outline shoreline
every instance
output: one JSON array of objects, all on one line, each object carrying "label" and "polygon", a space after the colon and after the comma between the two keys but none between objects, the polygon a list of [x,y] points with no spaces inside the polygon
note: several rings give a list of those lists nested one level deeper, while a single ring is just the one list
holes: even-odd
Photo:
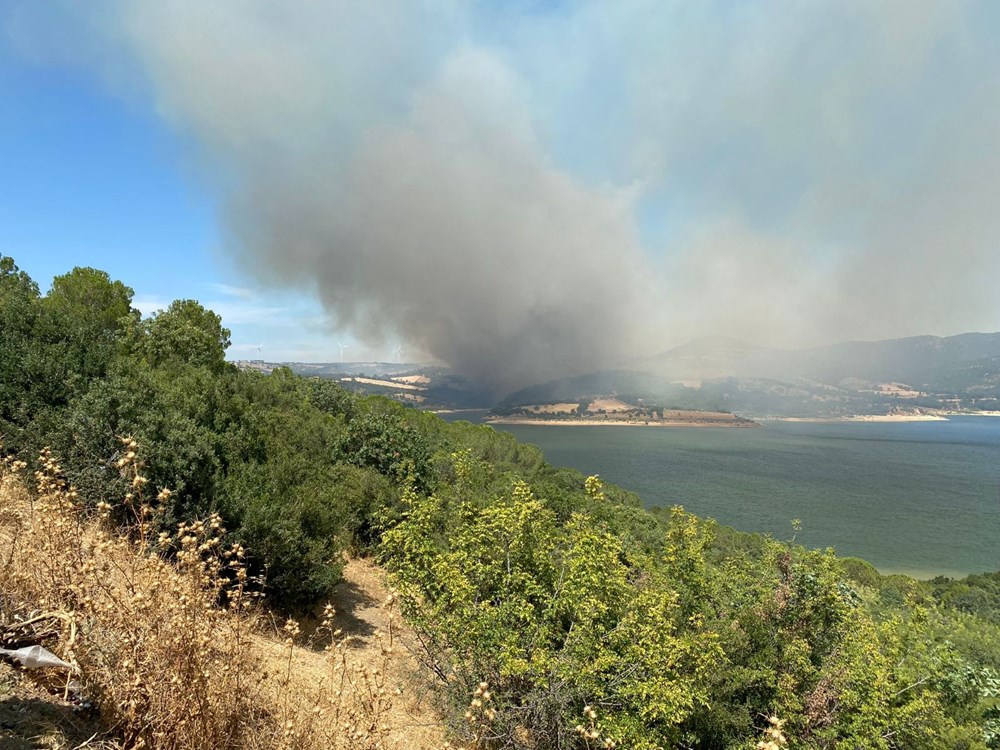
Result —
[{"label": "shoreline", "polygon": [[927,422],[934,421],[949,421],[947,416],[932,414],[921,414],[919,415],[855,415],[839,417],[777,417],[771,416],[754,418],[760,422],[790,422],[813,423],[856,423],[860,422],[873,423]]},{"label": "shoreline", "polygon": [[656,421],[618,420],[553,419],[514,418],[501,417],[484,420],[486,424],[525,425],[563,426],[617,426],[640,427],[687,427],[756,428],[761,426],[756,422],[751,420],[740,422],[733,421],[691,420]]},{"label": "shoreline", "polygon": [[972,416],[987,417],[1000,417],[1000,411],[939,411],[934,413],[914,414],[869,414],[834,417],[790,417],[766,416],[752,417],[757,422],[792,422],[815,423],[851,423],[864,422],[881,423],[947,421],[952,417]]}]

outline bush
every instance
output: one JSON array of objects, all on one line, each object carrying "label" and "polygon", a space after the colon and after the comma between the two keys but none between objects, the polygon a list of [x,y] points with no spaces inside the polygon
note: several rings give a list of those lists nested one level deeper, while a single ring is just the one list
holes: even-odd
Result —
[{"label": "bush", "polygon": [[[687,614],[673,586],[653,570],[638,579],[631,574],[640,561],[627,559],[620,540],[591,518],[578,512],[562,522],[523,482],[516,482],[504,496],[482,506],[463,500],[469,456],[456,455],[456,493],[429,497],[408,493],[404,520],[384,534],[382,554],[400,590],[404,611],[420,632],[428,660],[460,706],[481,680],[489,685],[492,717],[487,723],[477,718],[480,740],[502,746],[561,747],[581,739],[573,728],[594,718],[585,710],[591,702],[603,706],[602,731],[628,747],[651,748],[678,740],[678,725],[706,699],[704,673],[720,656],[715,637]],[[677,547],[678,558],[689,554]]]},{"label": "bush", "polygon": [[346,462],[354,466],[371,468],[383,475],[398,482],[411,481],[420,490],[426,489],[431,478],[430,463],[430,451],[427,439],[408,423],[396,415],[375,413],[357,416],[349,423],[347,431],[337,446],[335,454]]}]

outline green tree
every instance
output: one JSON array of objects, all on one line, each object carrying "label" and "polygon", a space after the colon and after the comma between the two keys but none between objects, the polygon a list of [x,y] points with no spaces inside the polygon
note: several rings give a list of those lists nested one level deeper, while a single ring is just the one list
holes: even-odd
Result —
[{"label": "green tree", "polygon": [[54,278],[51,288],[45,298],[47,307],[73,323],[77,327],[102,338],[112,336],[125,325],[137,318],[138,312],[132,308],[133,290],[119,281],[112,281],[106,272],[90,268],[77,267],[68,273]]},{"label": "green tree", "polygon": [[206,368],[214,372],[220,372],[226,368],[225,353],[230,344],[231,331],[223,326],[220,316],[193,300],[175,300],[166,310],[154,314],[145,324],[145,334],[141,343],[141,350],[150,364],[155,368],[177,362]]},{"label": "green tree", "polygon": [[39,293],[37,284],[24,272],[20,270],[12,258],[0,254],[0,434],[7,433],[31,414],[34,397],[34,387],[28,362],[35,354],[34,332],[38,313],[37,304]]},{"label": "green tree", "polygon": [[54,278],[51,289],[42,301],[42,313],[37,335],[48,343],[58,359],[67,396],[86,387],[91,380],[105,375],[111,362],[121,345],[121,333],[137,326],[140,315],[131,305],[133,290],[119,281],[113,281],[106,272],[90,268],[77,267],[68,273]]},{"label": "green tree", "polygon": [[393,414],[366,414],[355,417],[349,424],[347,431],[338,445],[337,452],[346,462],[359,467],[369,467],[388,477],[401,481],[410,478],[421,489],[426,488],[430,475],[430,448],[424,436],[402,418]]}]

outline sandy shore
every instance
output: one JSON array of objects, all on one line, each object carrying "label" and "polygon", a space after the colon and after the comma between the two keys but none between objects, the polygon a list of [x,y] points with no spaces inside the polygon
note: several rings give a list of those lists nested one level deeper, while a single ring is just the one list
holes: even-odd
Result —
[{"label": "sandy shore", "polygon": [[757,421],[768,422],[794,422],[817,423],[866,422],[890,423],[907,422],[947,421],[949,417],[935,414],[921,414],[919,415],[856,415],[840,417],[817,417],[813,418],[795,417],[757,417]]},{"label": "sandy shore", "polygon": [[605,420],[570,419],[543,419],[512,417],[510,418],[493,418],[485,421],[489,424],[567,426],[622,426],[645,427],[711,427],[744,428],[760,427],[757,423],[749,420],[740,421],[730,420],[672,420],[634,421],[609,419]]}]

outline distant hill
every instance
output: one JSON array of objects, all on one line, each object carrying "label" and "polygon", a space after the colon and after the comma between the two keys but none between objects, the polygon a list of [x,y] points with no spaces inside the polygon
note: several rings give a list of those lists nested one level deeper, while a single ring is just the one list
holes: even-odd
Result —
[{"label": "distant hill", "polygon": [[475,384],[445,367],[425,364],[370,362],[319,363],[285,362],[278,363],[255,360],[235,362],[239,368],[269,373],[279,367],[286,367],[298,375],[335,380],[349,390],[370,395],[382,395],[407,404],[425,409],[488,409],[493,402],[490,396]]},{"label": "distant hill", "polygon": [[703,339],[665,352],[642,363],[641,369],[666,376],[708,379],[715,377],[759,377],[784,379],[798,377],[834,384],[850,377],[870,381],[900,380],[916,385],[936,387],[944,380],[949,388],[973,386],[980,383],[984,374],[997,373],[1000,360],[1000,333],[970,333],[949,337],[922,336],[873,342],[846,342],[824,347],[798,350],[788,350],[751,346],[735,340],[718,337]]},{"label": "distant hill", "polygon": [[704,338],[635,363],[632,369],[607,371],[558,379],[519,390],[503,400],[496,410],[501,413],[521,405],[583,398],[612,393],[624,398],[639,399],[669,408],[723,410],[753,416],[842,416],[852,414],[914,413],[943,410],[1000,410],[1000,333],[970,333],[949,337],[922,336],[873,342],[848,342],[798,351],[761,347],[725,337]]},{"label": "distant hill", "polygon": [[[728,337],[706,337],[616,369],[564,377],[522,388],[496,403],[489,393],[445,367],[408,363],[360,362],[330,363],[295,363],[239,362],[240,367],[268,371],[284,365],[298,374],[334,379],[353,391],[384,395],[421,408],[494,408],[495,414],[510,415],[522,406],[568,402],[613,395],[635,405],[685,410],[722,411],[753,417],[780,416],[815,417],[945,411],[1000,410],[1000,333],[969,333],[948,337],[921,336],[872,342],[845,342],[823,347],[794,350],[757,346]],[[427,380],[416,384],[406,379],[419,376]]]},{"label": "distant hill", "polygon": [[323,363],[301,362],[272,362],[260,360],[240,360],[234,363],[242,369],[255,369],[269,372],[279,367],[287,367],[297,374],[306,376],[333,377],[361,374],[377,376],[404,375],[435,368],[425,364],[413,363],[361,362],[332,362]]}]

